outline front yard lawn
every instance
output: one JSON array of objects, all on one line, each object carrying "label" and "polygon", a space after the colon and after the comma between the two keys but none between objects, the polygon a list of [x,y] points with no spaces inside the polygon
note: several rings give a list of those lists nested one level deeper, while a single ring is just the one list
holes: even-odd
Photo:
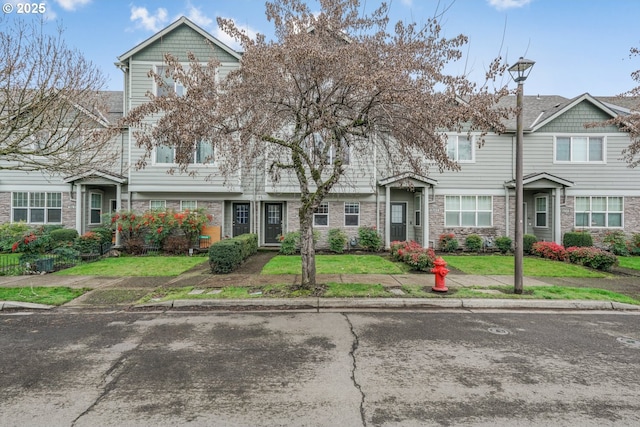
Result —
[{"label": "front yard lawn", "polygon": [[618,257],[620,267],[631,269],[640,270],[640,256],[631,256],[627,257]]},{"label": "front yard lawn", "polygon": [[127,257],[107,258],[94,262],[82,264],[68,269],[62,270],[53,274],[60,275],[77,275],[100,276],[176,276],[186,271],[195,266],[208,261],[207,256],[195,256],[191,257],[183,256],[159,256]]},{"label": "front yard lawn", "polygon": [[34,287],[33,289],[29,287],[21,288],[0,288],[0,301],[10,301],[36,303],[41,304],[59,306],[64,304],[86,293],[90,289],[76,289],[65,287]]},{"label": "front yard lawn", "polygon": [[[377,255],[316,255],[316,274],[402,274],[406,272],[402,264],[392,262],[385,258]],[[300,274],[301,270],[301,256],[284,256],[280,255],[271,259],[262,270],[262,274]]]},{"label": "front yard lawn", "polygon": [[[514,256],[490,255],[476,255],[466,256],[461,256],[444,256],[443,258],[447,263],[450,266],[468,274],[481,275],[514,275]],[[524,276],[543,277],[570,277],[601,278],[608,276],[604,273],[592,270],[573,264],[533,257],[524,257],[523,262]]]}]

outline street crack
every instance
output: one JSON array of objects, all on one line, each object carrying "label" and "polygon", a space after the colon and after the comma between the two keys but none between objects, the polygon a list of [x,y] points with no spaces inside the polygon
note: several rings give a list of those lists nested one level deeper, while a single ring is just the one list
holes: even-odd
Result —
[{"label": "street crack", "polygon": [[357,382],[356,377],[357,363],[356,359],[355,354],[359,347],[359,338],[355,331],[352,323],[346,313],[342,313],[348,324],[350,329],[351,335],[353,336],[353,340],[351,350],[349,354],[352,360],[351,379],[355,387],[359,392],[361,397],[360,402],[360,413],[362,424],[365,427],[367,426],[365,414],[365,410],[364,405],[366,396],[362,389],[361,385]]}]

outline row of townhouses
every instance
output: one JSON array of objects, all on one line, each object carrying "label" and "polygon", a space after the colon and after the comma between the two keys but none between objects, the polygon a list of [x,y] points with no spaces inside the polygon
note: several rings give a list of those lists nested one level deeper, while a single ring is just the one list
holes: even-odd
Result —
[{"label": "row of townhouses", "polygon": [[[54,177],[46,174],[5,171],[0,178],[0,223],[22,220],[32,224],[63,224],[82,233],[100,224],[103,214],[120,210],[146,211],[151,209],[170,208],[177,210],[205,208],[213,215],[213,225],[220,227],[222,237],[254,232],[263,246],[280,244],[277,235],[298,229],[299,190],[295,178],[284,176],[277,182],[271,179],[263,162],[246,167],[227,180],[216,174],[216,162],[202,162],[211,154],[206,144],[196,146],[192,168],[200,173],[196,176],[166,174],[175,161],[171,148],[156,148],[144,170],[134,167],[144,150],[136,146],[134,134],[125,129],[113,142],[120,153],[111,170],[97,170],[76,176]],[[514,188],[516,123],[514,118],[507,122],[507,133],[487,135],[483,148],[477,148],[476,135],[448,134],[448,152],[461,166],[461,170],[440,172],[435,167],[428,177],[408,173],[390,173],[386,159],[377,158],[375,147],[366,155],[351,153],[345,161],[349,163],[347,174],[313,216],[315,228],[323,233],[337,227],[355,237],[359,226],[376,226],[388,247],[393,240],[414,240],[425,246],[437,246],[438,236],[451,232],[462,241],[467,234],[476,233],[488,239],[514,234],[515,198]],[[556,96],[524,96],[524,231],[542,240],[561,242],[563,233],[574,230],[589,230],[597,237],[611,230],[640,233],[640,170],[628,168],[620,153],[630,142],[629,135],[614,126],[586,128],[585,123],[598,122],[629,112],[628,100],[611,97],[595,97],[586,93],[572,99]],[[168,52],[183,59],[190,50],[199,58],[211,56],[211,45],[220,63],[220,77],[240,65],[241,55],[187,19],[182,18],[118,57],[116,65],[123,73],[124,92],[107,92],[110,109],[108,118],[112,124],[133,108],[148,100],[145,93],[158,91],[147,72],[163,67],[163,55]],[[515,96],[503,100],[515,106]],[[174,84],[176,92],[184,89]]]}]

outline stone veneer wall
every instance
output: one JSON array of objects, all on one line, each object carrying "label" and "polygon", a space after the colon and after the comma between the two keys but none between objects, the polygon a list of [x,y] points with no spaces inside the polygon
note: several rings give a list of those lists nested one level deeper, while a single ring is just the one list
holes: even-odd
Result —
[{"label": "stone veneer wall", "polygon": [[[453,233],[458,241],[461,248],[464,247],[464,243],[467,236],[471,234],[477,234],[481,236],[493,239],[505,235],[506,220],[505,196],[493,196],[493,212],[492,221],[493,225],[490,227],[445,227],[445,211],[444,207],[445,201],[445,195],[435,196],[435,202],[430,204],[429,209],[430,216],[429,221],[430,231],[429,240],[433,241],[435,245],[435,249],[438,249],[438,242],[440,235],[444,234]],[[514,201],[510,199],[511,205],[510,212],[514,212]],[[510,234],[513,239],[513,227],[510,227]]]}]

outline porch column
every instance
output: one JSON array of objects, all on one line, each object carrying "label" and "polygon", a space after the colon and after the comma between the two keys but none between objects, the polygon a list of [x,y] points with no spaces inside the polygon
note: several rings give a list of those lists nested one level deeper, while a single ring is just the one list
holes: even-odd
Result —
[{"label": "porch column", "polygon": [[554,239],[555,243],[560,244],[562,243],[561,222],[561,213],[560,190],[561,189],[557,188],[553,190],[554,196]]},{"label": "porch column", "polygon": [[[116,183],[116,212],[120,212],[122,208],[122,186],[120,183]],[[120,233],[116,226],[115,237],[115,245],[118,246],[120,245]]]},{"label": "porch column", "polygon": [[82,198],[82,184],[76,183],[76,219],[75,217],[76,225],[76,229],[78,234],[82,234],[83,230],[82,221],[82,205],[83,207]]},{"label": "porch column", "polygon": [[422,206],[421,210],[423,215],[422,222],[423,237],[422,239],[424,248],[429,248],[429,234],[430,236],[429,230],[430,225],[429,222],[429,214],[428,191],[428,187],[422,187]]},{"label": "porch column", "polygon": [[385,189],[386,190],[385,201],[385,248],[388,249],[390,248],[390,190],[391,190],[388,184]]}]

